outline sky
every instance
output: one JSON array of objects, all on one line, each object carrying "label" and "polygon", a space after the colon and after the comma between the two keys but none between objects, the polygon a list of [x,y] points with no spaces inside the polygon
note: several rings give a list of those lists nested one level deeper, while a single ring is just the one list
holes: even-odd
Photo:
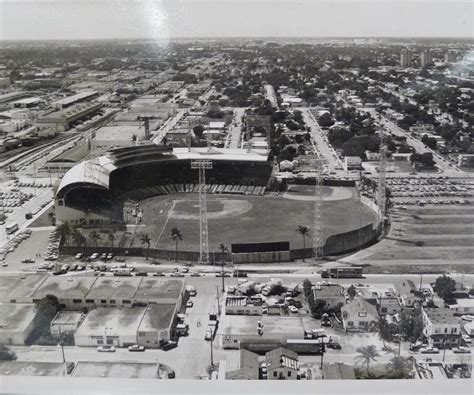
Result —
[{"label": "sky", "polygon": [[474,1],[470,0],[0,0],[0,40],[58,39],[150,38],[162,43],[175,37],[378,37],[474,37],[473,15],[474,11]]}]

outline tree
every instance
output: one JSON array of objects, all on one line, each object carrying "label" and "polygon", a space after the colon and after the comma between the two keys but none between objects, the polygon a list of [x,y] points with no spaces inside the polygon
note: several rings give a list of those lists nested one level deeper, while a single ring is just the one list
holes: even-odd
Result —
[{"label": "tree", "polygon": [[333,125],[334,125],[334,121],[331,116],[328,112],[326,112],[319,117],[318,121],[321,127],[329,127]]},{"label": "tree", "polygon": [[452,294],[456,287],[455,279],[454,281],[451,277],[444,275],[439,277],[438,277],[435,282],[436,293],[437,293],[439,297],[446,301],[452,298]]},{"label": "tree", "polygon": [[50,337],[50,324],[52,320],[59,310],[59,302],[56,296],[51,295],[47,295],[35,303],[35,316],[33,322],[34,329],[27,340],[28,343],[31,343],[35,340],[42,337]]},{"label": "tree", "polygon": [[395,374],[397,378],[402,378],[406,377],[407,374],[411,367],[410,360],[407,358],[399,356],[394,356],[394,357],[390,359],[386,366],[386,369],[390,372]]},{"label": "tree", "polygon": [[371,361],[375,361],[376,363],[376,358],[380,356],[375,346],[374,345],[370,345],[370,346],[361,347],[356,349],[356,352],[360,354],[356,356],[356,360],[361,361],[366,364],[367,374],[369,377],[370,375],[370,369],[369,371]]},{"label": "tree", "polygon": [[72,237],[75,244],[75,245],[80,246],[86,246],[86,239],[85,237],[79,229],[75,228],[74,228],[72,232]]},{"label": "tree", "polygon": [[[309,234],[310,230],[308,226],[301,225],[300,224],[296,230],[302,237],[303,239],[303,249],[306,249],[305,244],[306,237]],[[303,262],[305,261],[304,256],[303,254]]]},{"label": "tree", "polygon": [[351,284],[349,288],[347,289],[347,293],[351,299],[354,299],[357,295],[358,293],[356,288]]},{"label": "tree", "polygon": [[198,125],[194,127],[193,130],[194,135],[199,139],[201,139],[204,131],[204,127],[202,125]]},{"label": "tree", "polygon": [[108,239],[110,243],[112,248],[114,247],[114,242],[116,237],[114,232],[113,231],[108,234]]},{"label": "tree", "polygon": [[179,260],[178,259],[178,247],[179,241],[182,241],[183,237],[180,230],[176,227],[174,227],[171,229],[170,236],[173,241],[175,241],[175,261]]},{"label": "tree", "polygon": [[101,240],[101,235],[96,231],[94,230],[90,233],[89,238],[93,244],[97,247],[98,247],[98,241]]},{"label": "tree", "polygon": [[382,317],[379,318],[378,328],[379,338],[383,341],[384,349],[386,349],[387,348],[385,342],[388,341],[392,341],[394,337],[397,333],[398,329],[397,325],[389,323]]},{"label": "tree", "polygon": [[7,346],[3,345],[0,345],[0,360],[3,361],[13,361],[17,359],[16,353],[15,352],[10,350]]},{"label": "tree", "polygon": [[72,232],[72,231],[68,223],[69,222],[64,222],[56,228],[59,234],[61,242],[62,242],[66,245],[70,244],[69,243],[69,237],[71,236]]},{"label": "tree", "polygon": [[148,260],[150,247],[151,247],[151,240],[147,233],[140,235],[140,240],[142,245],[144,244],[148,245],[147,246],[146,260]]}]

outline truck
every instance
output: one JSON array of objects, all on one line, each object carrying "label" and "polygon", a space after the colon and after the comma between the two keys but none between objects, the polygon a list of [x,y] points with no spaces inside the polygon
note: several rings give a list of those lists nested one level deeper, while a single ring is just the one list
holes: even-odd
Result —
[{"label": "truck", "polygon": [[187,285],[186,287],[186,291],[189,295],[190,296],[196,296],[197,294],[196,288],[192,285]]},{"label": "truck", "polygon": [[356,266],[345,266],[343,267],[336,267],[325,270],[321,273],[321,278],[363,278],[362,274],[363,268]]}]

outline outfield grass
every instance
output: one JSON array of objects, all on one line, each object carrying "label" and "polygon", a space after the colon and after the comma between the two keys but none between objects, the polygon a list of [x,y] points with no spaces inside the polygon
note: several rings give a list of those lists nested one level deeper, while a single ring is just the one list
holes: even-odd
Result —
[{"label": "outfield grass", "polygon": [[[275,197],[219,195],[208,195],[208,204],[209,218],[208,222],[210,250],[217,250],[220,243],[229,245],[233,243],[289,241],[291,248],[303,248],[302,238],[296,231],[297,225],[307,225],[312,229],[314,201],[298,201]],[[172,227],[178,227],[183,235],[183,240],[180,244],[180,250],[199,250],[199,217],[198,194],[177,194],[150,198],[140,203],[144,211],[144,221],[146,225],[141,231],[149,233],[153,240],[152,245],[164,249],[173,249],[175,244],[169,237]],[[355,197],[343,200],[323,202],[325,224],[324,229],[325,236],[353,230],[376,221],[376,213],[360,203]],[[312,231],[306,239],[306,247],[312,247]],[[183,215],[195,217],[192,219],[183,219]],[[221,211],[227,206],[226,212]]]}]

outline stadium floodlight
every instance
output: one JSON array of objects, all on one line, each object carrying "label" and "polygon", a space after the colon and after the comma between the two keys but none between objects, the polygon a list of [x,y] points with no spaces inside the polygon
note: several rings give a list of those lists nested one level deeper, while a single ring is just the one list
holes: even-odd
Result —
[{"label": "stadium floodlight", "polygon": [[323,248],[324,246],[323,223],[324,222],[323,217],[323,202],[322,193],[323,185],[324,181],[322,173],[322,161],[318,157],[315,164],[316,171],[315,182],[315,203],[314,207],[313,240],[313,249],[315,258],[322,258],[324,254]]},{"label": "stadium floodlight", "polygon": [[213,165],[212,161],[208,160],[191,160],[191,169],[197,169],[199,172],[199,199],[200,233],[200,264],[209,264],[209,247],[208,232],[207,209],[207,197],[206,190],[205,173],[206,169],[212,169]]}]

